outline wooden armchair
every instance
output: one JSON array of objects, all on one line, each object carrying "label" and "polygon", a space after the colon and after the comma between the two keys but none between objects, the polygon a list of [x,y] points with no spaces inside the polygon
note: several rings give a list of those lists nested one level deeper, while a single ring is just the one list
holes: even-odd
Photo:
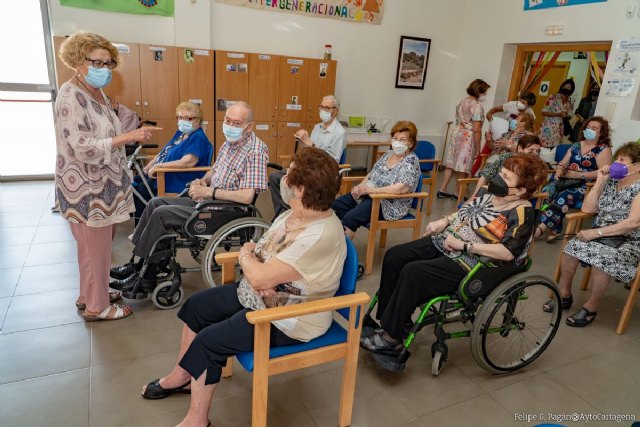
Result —
[{"label": "wooden armchair", "polygon": [[[622,311],[616,330],[616,334],[621,335],[625,333],[640,287],[640,264],[634,279],[631,284],[631,288]],[[593,218],[595,214],[579,212],[569,213],[565,216],[567,222],[566,227],[565,236],[563,240],[563,248],[570,239],[582,229],[582,224],[585,219]],[[590,280],[591,267],[586,267],[580,285],[580,289],[584,290],[588,289],[589,280]],[[560,279],[561,263],[561,257],[559,257],[556,266],[554,274],[554,280],[558,283]]]},{"label": "wooden armchair", "polygon": [[174,173],[197,172],[207,172],[211,170],[212,166],[202,166],[200,167],[182,168],[162,167],[154,168],[157,175],[157,193],[158,197],[164,197],[177,196],[177,193],[167,193],[165,190],[165,173]]},{"label": "wooden armchair", "polygon": [[[334,297],[282,307],[271,308],[247,313],[247,320],[255,326],[254,351],[237,355],[237,359],[246,370],[253,373],[252,427],[265,427],[267,423],[268,384],[269,376],[280,374],[342,359],[345,361],[343,370],[338,421],[340,427],[351,425],[359,347],[363,314],[370,297],[364,292],[354,293],[358,267],[357,254],[352,242],[347,238],[347,256],[339,289]],[[315,313],[335,310],[349,322],[346,330],[334,320],[330,328],[324,335],[305,343],[270,348],[270,334],[271,322],[288,318]],[[234,281],[238,252],[221,254],[216,257],[217,262],[222,265],[222,278],[224,284]],[[231,377],[233,368],[232,359],[228,359],[227,365],[223,370],[222,376],[226,378]]]},{"label": "wooden armchair", "polygon": [[[419,238],[425,209],[425,202],[427,197],[429,197],[429,193],[422,191],[422,180],[420,179],[416,188],[416,192],[398,195],[396,194],[371,194],[372,204],[370,222],[368,226],[369,234],[365,259],[365,274],[371,274],[373,266],[373,260],[377,230],[381,231],[379,246],[383,249],[386,245],[387,229],[409,228],[413,229],[412,240]],[[381,206],[381,200],[386,199],[400,199],[402,198],[413,198],[412,207],[415,211],[415,214],[409,213],[402,219],[391,221],[379,219],[379,214]],[[348,183],[347,190],[349,192],[353,183],[361,181],[364,177],[344,177],[342,181]]]}]

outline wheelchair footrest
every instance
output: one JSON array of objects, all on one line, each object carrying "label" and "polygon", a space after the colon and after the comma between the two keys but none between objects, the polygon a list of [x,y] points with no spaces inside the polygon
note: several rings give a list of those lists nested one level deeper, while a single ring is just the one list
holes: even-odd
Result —
[{"label": "wheelchair footrest", "polygon": [[379,353],[372,353],[373,358],[377,362],[379,366],[387,370],[394,372],[399,372],[405,370],[406,362],[410,355],[409,351],[405,351],[404,353],[399,353],[395,355]]}]

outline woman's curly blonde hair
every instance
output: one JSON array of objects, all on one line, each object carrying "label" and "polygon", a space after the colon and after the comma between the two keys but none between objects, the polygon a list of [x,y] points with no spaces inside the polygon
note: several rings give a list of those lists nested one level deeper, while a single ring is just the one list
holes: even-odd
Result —
[{"label": "woman's curly blonde hair", "polygon": [[122,58],[117,48],[107,39],[97,34],[88,32],[80,31],[69,36],[62,44],[58,53],[60,58],[66,66],[73,69],[78,66],[84,63],[90,52],[99,49],[104,49],[109,51],[112,60],[119,66],[122,62]]}]

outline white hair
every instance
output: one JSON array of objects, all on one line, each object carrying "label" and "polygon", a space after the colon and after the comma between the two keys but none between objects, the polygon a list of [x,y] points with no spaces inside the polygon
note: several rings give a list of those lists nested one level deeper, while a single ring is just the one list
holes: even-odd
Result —
[{"label": "white hair", "polygon": [[337,98],[333,95],[328,95],[323,97],[323,101],[326,100],[332,101],[334,106],[339,108],[340,106],[340,102],[338,98]]}]

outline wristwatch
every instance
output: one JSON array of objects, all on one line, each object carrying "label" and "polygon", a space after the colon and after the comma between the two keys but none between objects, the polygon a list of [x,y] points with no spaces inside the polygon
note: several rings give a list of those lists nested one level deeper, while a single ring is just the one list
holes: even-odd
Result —
[{"label": "wristwatch", "polygon": [[601,229],[596,229],[596,231],[599,237],[603,237],[603,233]]}]

